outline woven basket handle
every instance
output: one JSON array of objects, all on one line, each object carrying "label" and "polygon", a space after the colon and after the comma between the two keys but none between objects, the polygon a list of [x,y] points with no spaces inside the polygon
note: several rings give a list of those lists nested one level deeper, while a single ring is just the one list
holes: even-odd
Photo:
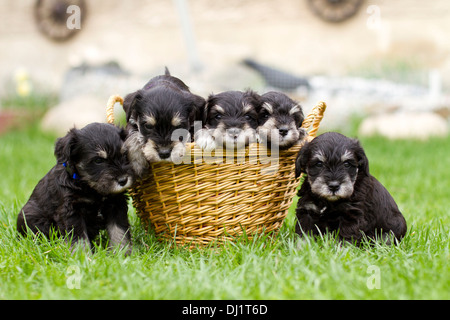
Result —
[{"label": "woven basket handle", "polygon": [[326,109],[326,105],[325,102],[319,102],[311,111],[306,117],[303,122],[301,127],[307,130],[311,127],[311,128],[307,134],[311,137],[315,137],[319,128],[320,123],[323,117],[324,113]]},{"label": "woven basket handle", "polygon": [[124,101],[123,98],[119,95],[112,95],[109,99],[107,103],[106,112],[106,118],[108,123],[113,124],[114,122],[114,106],[116,102],[119,102],[122,106]]}]

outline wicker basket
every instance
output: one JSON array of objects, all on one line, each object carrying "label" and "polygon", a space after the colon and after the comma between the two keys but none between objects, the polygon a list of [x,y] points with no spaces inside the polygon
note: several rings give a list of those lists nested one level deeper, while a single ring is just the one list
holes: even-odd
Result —
[{"label": "wicker basket", "polygon": [[[207,244],[231,240],[244,233],[250,238],[255,234],[274,232],[279,230],[287,214],[299,183],[294,174],[295,160],[301,145],[297,145],[287,150],[280,150],[279,155],[271,158],[271,153],[259,144],[252,144],[231,159],[212,154],[216,163],[212,163],[211,158],[202,157],[202,151],[193,143],[186,145],[187,151],[186,161],[191,163],[174,164],[167,162],[150,163],[150,174],[144,179],[136,183],[130,191],[138,215],[147,227],[150,222],[157,234],[163,239],[170,239],[181,245]],[[307,140],[311,140],[315,136],[326,107],[325,103],[320,102],[303,121],[303,128],[309,129]],[[118,102],[123,103],[121,96],[111,96],[107,106],[107,122],[114,123],[114,104]]]}]

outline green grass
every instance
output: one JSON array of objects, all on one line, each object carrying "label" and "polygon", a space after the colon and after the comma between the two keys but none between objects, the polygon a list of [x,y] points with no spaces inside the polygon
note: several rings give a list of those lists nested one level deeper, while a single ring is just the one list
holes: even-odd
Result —
[{"label": "green grass", "polygon": [[373,79],[383,79],[399,83],[405,83],[426,86],[428,85],[428,75],[427,68],[415,56],[407,57],[402,56],[401,58],[389,56],[390,57],[384,57],[370,58],[370,59],[350,68],[348,72],[350,76],[355,76]]},{"label": "green grass", "polygon": [[111,253],[100,244],[94,254],[80,250],[72,254],[63,239],[48,240],[33,236],[18,241],[15,225],[16,215],[31,193],[36,184],[54,164],[53,147],[56,137],[43,133],[34,125],[22,131],[10,132],[0,138],[0,299],[450,299],[449,249],[450,197],[450,138],[420,142],[408,141],[392,142],[379,138],[363,139],[362,143],[369,157],[371,171],[393,194],[408,223],[408,234],[399,246],[380,245],[359,248],[349,245],[341,246],[332,239],[325,237],[316,241],[300,241],[293,233],[294,222],[293,207],[282,231],[275,237],[261,237],[251,241],[244,238],[221,247],[189,250],[158,242],[152,232],[145,232],[134,212],[130,208],[134,249],[132,256]]}]

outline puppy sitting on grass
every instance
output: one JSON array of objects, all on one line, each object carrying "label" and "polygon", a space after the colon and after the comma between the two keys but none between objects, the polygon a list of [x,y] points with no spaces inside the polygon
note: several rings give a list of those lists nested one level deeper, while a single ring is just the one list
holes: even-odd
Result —
[{"label": "puppy sitting on grass", "polygon": [[369,163],[364,151],[360,144],[357,140],[348,138],[338,133],[330,132],[321,135],[303,146],[296,161],[296,177],[303,173],[306,177],[298,193],[299,199],[296,211],[298,221],[296,232],[301,236],[305,233],[309,235],[317,235],[329,232],[337,232],[339,239],[344,240],[358,244],[365,236],[371,239],[383,239],[386,243],[390,243],[393,236],[398,242],[403,238],[407,230],[406,222],[389,192],[369,172]]},{"label": "puppy sitting on grass", "polygon": [[118,245],[122,248],[128,246],[127,253],[131,253],[131,240],[127,213],[128,209],[126,191],[134,181],[133,173],[124,148],[125,131],[110,124],[93,123],[79,130],[74,128],[69,131],[66,136],[57,140],[55,147],[55,155],[58,163],[39,181],[30,198],[18,215],[17,228],[20,233],[25,235],[28,230],[34,233],[41,233],[48,237],[53,228],[64,236],[72,237],[72,246],[77,243],[91,248],[91,242],[99,233],[100,229],[106,229],[110,238],[109,245],[114,246]]}]

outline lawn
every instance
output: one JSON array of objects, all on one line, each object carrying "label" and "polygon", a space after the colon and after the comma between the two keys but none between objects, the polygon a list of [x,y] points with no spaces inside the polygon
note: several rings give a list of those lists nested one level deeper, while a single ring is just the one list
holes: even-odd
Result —
[{"label": "lawn", "polygon": [[36,184],[54,164],[53,147],[56,136],[42,133],[35,124],[25,128],[8,133],[0,137],[0,299],[450,299],[449,245],[450,199],[450,138],[422,142],[406,141],[392,142],[379,138],[361,139],[370,160],[370,170],[387,188],[395,198],[408,223],[408,233],[400,245],[390,247],[382,244],[357,248],[351,245],[341,245],[327,237],[317,240],[299,241],[293,231],[295,221],[292,208],[283,229],[276,237],[262,237],[250,241],[244,238],[221,247],[189,250],[158,242],[153,234],[144,230],[131,207],[129,213],[132,228],[134,251],[130,257],[112,253],[99,244],[94,254],[79,250],[72,254],[64,241],[59,239],[48,240],[30,236],[26,239],[18,240],[15,227],[16,215],[27,200]]}]

